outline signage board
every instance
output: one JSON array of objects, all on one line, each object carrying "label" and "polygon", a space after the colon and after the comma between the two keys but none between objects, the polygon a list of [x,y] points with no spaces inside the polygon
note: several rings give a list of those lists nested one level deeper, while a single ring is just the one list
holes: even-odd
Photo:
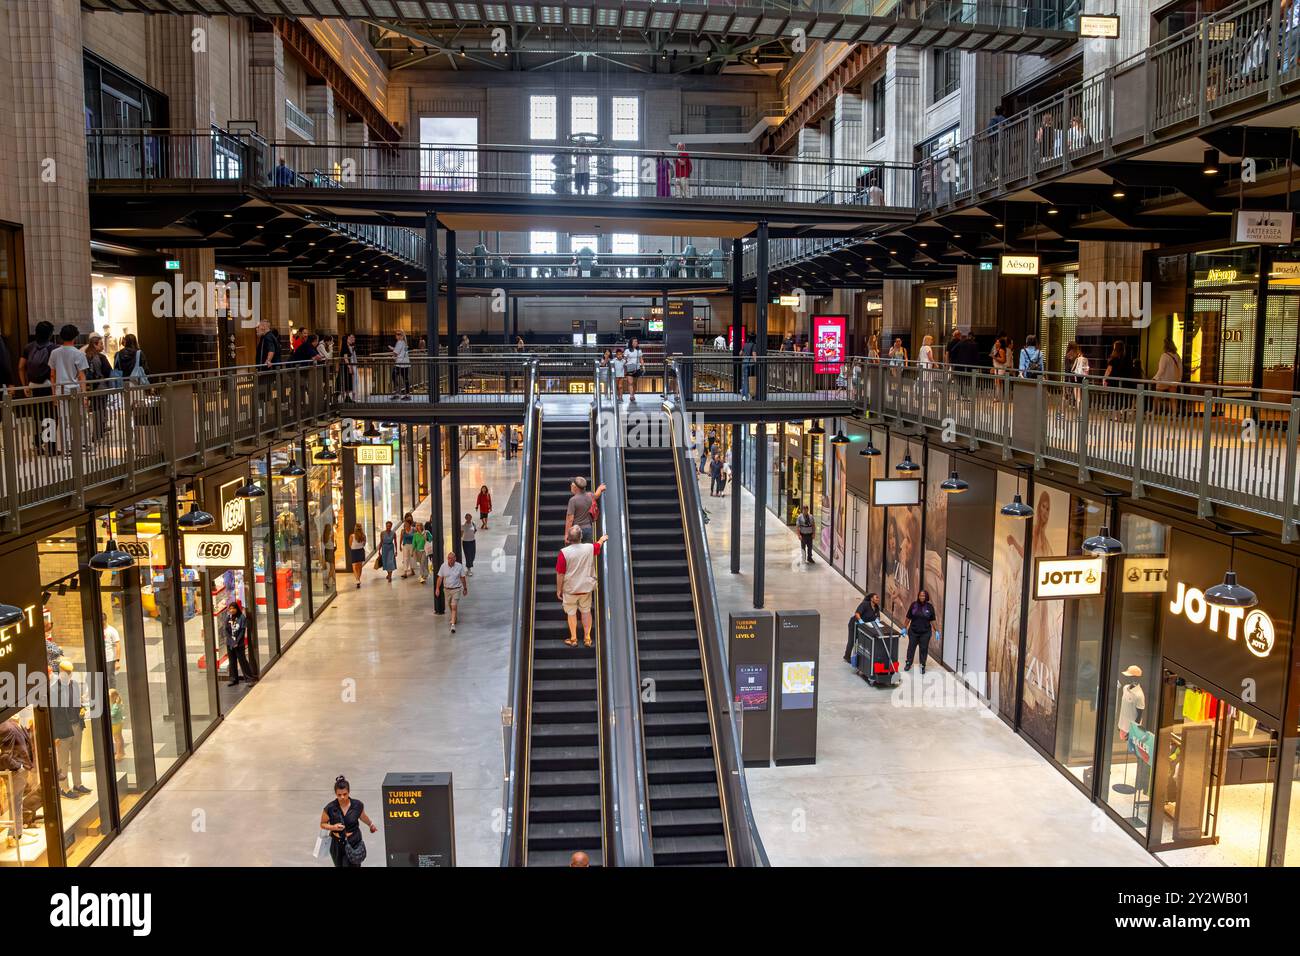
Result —
[{"label": "signage board", "polygon": [[812,320],[814,363],[814,374],[839,374],[845,357],[847,316],[842,315],[814,315]]},{"label": "signage board", "polygon": [[189,532],[182,535],[184,561],[187,566],[194,567],[221,568],[242,568],[246,566],[245,543],[245,536],[241,533],[205,532]]},{"label": "signage board", "polygon": [[407,291],[402,288],[391,288],[385,290],[385,296],[387,301],[407,301]]},{"label": "signage board", "polygon": [[979,271],[993,271],[994,263],[989,260],[982,260],[979,264]]},{"label": "signage board", "polygon": [[1294,226],[1293,213],[1288,211],[1240,209],[1234,213],[1232,234],[1235,243],[1274,245],[1288,245],[1292,243]]},{"label": "signage board", "polygon": [[1038,255],[1032,254],[1007,254],[1001,256],[1001,271],[1003,275],[1035,276],[1039,275],[1039,268],[1040,260]]},{"label": "signage board", "polygon": [[225,532],[241,532],[245,530],[246,524],[246,502],[236,494],[237,489],[244,483],[244,479],[237,479],[222,484],[219,489],[220,515],[221,529]]},{"label": "signage board", "polygon": [[1167,556],[1144,556],[1123,559],[1121,575],[1121,588],[1123,593],[1161,593],[1167,591],[1169,578],[1168,574],[1169,560]]},{"label": "signage board", "polygon": [[358,445],[354,447],[355,460],[358,465],[381,466],[391,466],[394,462],[394,453],[392,445],[387,443]]},{"label": "signage board", "polygon": [[734,691],[735,697],[744,711],[767,711],[769,697],[768,666],[764,664],[739,663],[735,665]]},{"label": "signage board", "polygon": [[871,505],[881,507],[919,505],[921,500],[921,481],[917,478],[878,478],[873,481]]},{"label": "signage board", "polygon": [[30,674],[45,675],[47,662],[44,638],[44,619],[42,611],[40,580],[35,542],[31,542],[0,557],[0,572],[5,582],[5,601],[19,608],[24,614],[17,622],[0,630],[0,672],[6,682],[12,680],[11,687],[14,693],[9,700],[0,703],[0,715],[17,706],[23,706]]},{"label": "signage board", "polygon": [[924,306],[927,308],[939,308],[939,298],[936,296],[927,296],[924,300]]},{"label": "signage board", "polygon": [[1300,279],[1300,261],[1275,261],[1270,270],[1270,278],[1287,279]]},{"label": "signage board", "polygon": [[181,261],[178,259],[169,259],[165,261],[165,269],[168,271],[179,271],[181,268]]},{"label": "signage board", "polygon": [[346,293],[339,292],[341,293],[336,293],[336,314],[342,314],[346,313]]},{"label": "signage board", "polygon": [[387,773],[382,783],[383,827],[386,861],[389,867],[412,868],[454,867],[456,863],[453,790],[451,773]]},{"label": "signage board", "polygon": [[1079,37],[1084,38],[1115,39],[1119,37],[1119,17],[1114,15],[1079,15]]},{"label": "signage board", "polygon": [[786,307],[798,307],[801,302],[801,297],[797,295],[780,295],[777,300],[778,305]]},{"label": "signage board", "polygon": [[1034,563],[1034,587],[1033,596],[1035,600],[1051,600],[1095,596],[1101,593],[1105,559],[1097,557],[1075,557],[1037,557]]},{"label": "signage board", "polygon": [[771,706],[774,640],[774,617],[771,611],[755,610],[744,614],[730,613],[728,654],[733,680],[732,693],[739,707],[742,724],[742,758],[745,766],[768,766],[771,760],[773,711]]}]

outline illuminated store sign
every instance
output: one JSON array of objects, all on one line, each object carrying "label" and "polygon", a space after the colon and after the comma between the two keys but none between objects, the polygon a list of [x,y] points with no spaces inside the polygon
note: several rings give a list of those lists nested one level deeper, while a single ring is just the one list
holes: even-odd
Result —
[{"label": "illuminated store sign", "polygon": [[1276,642],[1276,631],[1272,619],[1263,610],[1234,607],[1221,607],[1208,603],[1202,590],[1178,581],[1176,587],[1176,593],[1169,606],[1170,613],[1184,617],[1193,624],[1204,625],[1213,633],[1222,634],[1230,641],[1242,640],[1247,650],[1257,658],[1268,658]]},{"label": "illuminated store sign", "polygon": [[1084,38],[1114,39],[1119,37],[1119,17],[1111,15],[1080,15],[1079,20],[1079,37]]},{"label": "illuminated store sign", "polygon": [[1266,210],[1241,210],[1235,211],[1233,230],[1234,241],[1239,243],[1279,245],[1290,245],[1293,237],[1293,212]]},{"label": "illuminated store sign", "polygon": [[392,444],[371,444],[355,446],[354,451],[356,464],[360,465],[383,466],[391,466],[394,462],[394,456]]},{"label": "illuminated store sign", "polygon": [[185,564],[191,567],[240,568],[245,567],[245,536],[241,534],[215,533],[202,532],[182,534]]},{"label": "illuminated store sign", "polygon": [[1034,599],[1039,600],[1065,599],[1100,595],[1104,569],[1104,559],[1076,557],[1046,557],[1036,559],[1034,571]]},{"label": "illuminated store sign", "polygon": [[1122,567],[1122,592],[1127,593],[1162,593],[1168,589],[1168,571],[1169,559],[1165,557],[1136,557],[1124,559]]},{"label": "illuminated store sign", "polygon": [[1005,275],[1037,276],[1039,272],[1039,257],[1035,255],[1002,255],[1001,260],[1001,272]]}]

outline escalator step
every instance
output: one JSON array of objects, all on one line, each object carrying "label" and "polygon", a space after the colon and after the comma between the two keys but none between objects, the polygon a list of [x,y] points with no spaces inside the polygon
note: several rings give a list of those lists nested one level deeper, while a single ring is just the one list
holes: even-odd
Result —
[{"label": "escalator step", "polygon": [[596,700],[592,698],[584,700],[535,701],[532,707],[532,716],[535,724],[551,722],[576,722],[596,719]]},{"label": "escalator step", "polygon": [[703,690],[674,690],[656,689],[653,700],[643,702],[643,712],[660,711],[691,712],[695,711],[704,712],[707,706],[707,701]]},{"label": "escalator step", "polygon": [[701,664],[697,647],[662,650],[639,649],[638,656],[640,667],[644,669],[665,670],[691,669],[699,671]]},{"label": "escalator step", "polygon": [[695,629],[671,630],[655,630],[638,631],[637,639],[639,649],[643,651],[654,651],[692,648],[698,652],[698,644],[697,635]]},{"label": "escalator step", "polygon": [[706,734],[681,734],[664,736],[658,735],[646,737],[645,747],[648,760],[673,759],[712,759],[713,752],[712,737]]},{"label": "escalator step", "polygon": [[650,712],[645,714],[644,725],[647,734],[659,736],[681,734],[701,734],[708,735],[711,731],[707,713],[675,712]]},{"label": "escalator step", "polygon": [[599,731],[598,725],[592,722],[556,722],[535,724],[531,732],[531,740],[534,750],[543,747],[565,746],[594,747],[598,745]]},{"label": "escalator step", "polygon": [[529,785],[533,796],[554,796],[593,795],[599,797],[600,789],[599,773],[588,770],[577,771],[569,770],[539,770],[532,768],[529,775]]},{"label": "escalator step", "polygon": [[720,835],[668,837],[662,840],[656,838],[653,842],[655,865],[705,864],[712,863],[726,864],[728,859],[725,838]]},{"label": "escalator step", "polygon": [[533,745],[530,751],[532,771],[537,772],[599,770],[598,750],[597,746],[547,746]]},{"label": "escalator step", "polygon": [[706,808],[720,806],[716,778],[712,778],[708,781],[689,783],[669,783],[651,784],[649,788],[649,800],[652,808],[671,809]]},{"label": "escalator step", "polygon": [[563,680],[547,681],[544,686],[534,686],[534,700],[541,701],[582,700],[586,699],[596,700],[596,682],[593,678],[585,680]]},{"label": "escalator step", "polygon": [[647,755],[647,777],[651,784],[672,783],[684,783],[716,781],[716,768],[713,760],[704,758],[672,758],[658,761]]},{"label": "escalator step", "polygon": [[659,846],[661,839],[697,835],[721,835],[723,831],[723,817],[720,807],[683,809],[663,811],[651,811],[651,827],[656,848]]},{"label": "escalator step", "polygon": [[527,838],[531,858],[531,850],[552,850],[572,852],[576,850],[590,851],[601,847],[601,825],[599,821],[575,820],[560,822],[545,821],[533,822],[530,817]]},{"label": "escalator step", "polygon": [[595,795],[573,795],[569,796],[558,796],[536,797],[529,802],[529,821],[546,821],[550,822],[566,820],[600,820],[601,810],[600,798]]}]

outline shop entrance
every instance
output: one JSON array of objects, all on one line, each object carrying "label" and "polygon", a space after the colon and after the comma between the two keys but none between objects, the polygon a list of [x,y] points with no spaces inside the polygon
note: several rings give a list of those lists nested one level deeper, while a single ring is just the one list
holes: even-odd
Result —
[{"label": "shop entrance", "polygon": [[944,664],[982,697],[988,697],[987,674],[988,635],[991,588],[991,573],[970,561],[960,554],[950,550],[947,554],[944,618],[945,630],[942,636],[942,657]]},{"label": "shop entrance", "polygon": [[1270,811],[1278,756],[1276,729],[1235,702],[1202,687],[1192,675],[1182,673],[1166,660],[1161,684],[1161,724],[1156,740],[1153,801],[1154,810],[1149,849],[1170,864],[1205,866],[1264,866],[1267,862]]}]

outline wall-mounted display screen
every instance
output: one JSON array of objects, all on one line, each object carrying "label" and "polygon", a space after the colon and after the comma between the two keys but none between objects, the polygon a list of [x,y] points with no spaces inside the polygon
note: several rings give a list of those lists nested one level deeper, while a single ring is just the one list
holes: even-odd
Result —
[{"label": "wall-mounted display screen", "polygon": [[921,500],[921,480],[916,478],[889,479],[879,478],[873,481],[871,504],[877,507],[919,505]]}]

